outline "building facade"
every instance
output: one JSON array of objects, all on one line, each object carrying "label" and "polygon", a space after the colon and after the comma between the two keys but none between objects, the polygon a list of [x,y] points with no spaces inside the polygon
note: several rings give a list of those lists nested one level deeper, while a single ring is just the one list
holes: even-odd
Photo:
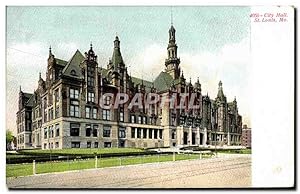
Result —
[{"label": "building facade", "polygon": [[[55,58],[50,47],[47,66],[46,79],[39,75],[38,86],[32,94],[24,93],[20,88],[19,99],[19,109],[17,113],[17,125],[18,129],[17,142],[17,149],[37,148],[48,149],[81,148],[124,147],[138,147],[142,148],[157,147],[166,147],[184,145],[206,146],[211,145],[241,145],[242,125],[242,117],[238,112],[237,101],[228,102],[223,92],[223,86],[221,80],[218,85],[218,93],[216,98],[212,99],[207,95],[202,95],[199,79],[193,84],[190,78],[188,82],[180,68],[180,59],[177,55],[176,31],[172,24],[169,30],[169,42],[167,48],[167,58],[164,65],[165,69],[151,82],[130,75],[121,54],[120,43],[118,36],[115,37],[112,57],[105,68],[99,67],[97,57],[91,44],[89,51],[82,54],[78,49],[69,61]],[[147,98],[152,99],[151,93],[163,98],[185,94],[184,103],[188,104],[192,102],[197,108],[189,108],[176,101],[176,108],[171,107],[172,102],[147,104],[143,103],[139,106],[130,106],[138,93],[142,100]],[[126,94],[129,100],[117,106],[112,106],[116,100],[124,100],[119,94]]]},{"label": "building facade", "polygon": [[251,127],[250,129],[247,125],[243,125],[242,134],[242,146],[245,146],[247,148],[251,148],[252,141],[251,140],[252,136],[251,138]]}]

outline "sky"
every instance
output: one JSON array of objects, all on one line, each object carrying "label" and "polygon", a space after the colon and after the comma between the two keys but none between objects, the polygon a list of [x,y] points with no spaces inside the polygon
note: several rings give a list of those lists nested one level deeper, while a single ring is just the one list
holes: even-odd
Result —
[{"label": "sky", "polygon": [[153,6],[145,7],[67,7],[14,7],[8,6],[6,12],[6,49],[7,53],[6,62],[6,128],[16,132],[16,114],[18,107],[18,95],[20,84],[24,92],[32,93],[37,86],[40,71],[45,79],[49,46],[51,45],[53,55],[58,58],[69,60],[77,49],[83,53],[89,50],[89,46],[92,41],[94,51],[98,56],[99,66],[105,67],[112,55],[114,38],[117,34],[121,42],[121,51],[124,61],[132,75],[151,81],[165,68],[164,61],[167,56],[168,33],[171,23],[171,11],[173,16],[173,24],[176,30],[176,40],[178,47],[178,55],[181,60],[181,67],[187,80],[191,78],[193,83],[199,78],[202,88],[202,94],[208,94],[213,99],[217,96],[218,83],[221,79],[223,83],[223,89],[228,101],[232,101],[236,97],[239,108],[239,112],[243,117],[243,123],[251,126],[251,111],[249,103],[251,99],[250,71],[251,67],[249,7],[219,7],[175,6],[157,7]]}]

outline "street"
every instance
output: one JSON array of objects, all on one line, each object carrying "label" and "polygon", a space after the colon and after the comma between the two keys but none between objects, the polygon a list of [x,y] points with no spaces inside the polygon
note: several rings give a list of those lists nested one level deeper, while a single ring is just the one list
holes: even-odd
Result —
[{"label": "street", "polygon": [[217,188],[224,187],[228,188],[237,187],[251,187],[251,155],[243,154],[230,154],[224,155],[220,154],[217,158],[170,162],[145,164],[97,169],[84,170],[71,172],[55,173],[31,176],[15,178],[7,178],[7,186],[12,189],[33,188],[120,188]]}]

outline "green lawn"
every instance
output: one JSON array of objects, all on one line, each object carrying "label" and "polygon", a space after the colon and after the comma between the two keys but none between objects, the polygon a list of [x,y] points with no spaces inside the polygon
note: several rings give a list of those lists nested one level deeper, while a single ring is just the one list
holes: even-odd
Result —
[{"label": "green lawn", "polygon": [[[110,167],[114,166],[138,164],[147,163],[161,162],[172,161],[174,156],[171,154],[169,155],[154,155],[136,156],[122,157],[102,158],[98,158],[97,164],[98,168]],[[95,167],[95,159],[89,159],[85,160],[80,160],[49,162],[42,162],[36,164],[36,172],[37,174],[53,172],[60,172],[74,170],[86,169],[90,169]],[[6,177],[10,177],[25,176],[32,175],[32,164],[6,164]],[[200,159],[198,154],[176,154],[176,160]],[[209,157],[208,155],[204,155],[203,158]]]},{"label": "green lawn", "polygon": [[239,150],[217,150],[218,153],[222,153],[233,154],[251,154],[251,149],[241,149]]},{"label": "green lawn", "polygon": [[20,153],[33,154],[69,154],[88,155],[94,155],[95,153],[100,154],[119,153],[137,152],[142,153],[146,151],[142,149],[132,148],[85,148],[87,149],[80,148],[78,149],[72,148],[68,149],[61,149],[43,150],[24,150],[20,151]]}]

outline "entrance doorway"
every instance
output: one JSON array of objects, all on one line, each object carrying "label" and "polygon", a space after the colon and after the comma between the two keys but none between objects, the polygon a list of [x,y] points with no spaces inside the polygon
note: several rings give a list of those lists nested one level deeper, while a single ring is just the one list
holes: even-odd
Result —
[{"label": "entrance doorway", "polygon": [[186,145],[188,144],[188,133],[186,132],[184,132],[183,144]]},{"label": "entrance doorway", "polygon": [[200,133],[200,145],[203,145],[203,135],[204,134]]}]

